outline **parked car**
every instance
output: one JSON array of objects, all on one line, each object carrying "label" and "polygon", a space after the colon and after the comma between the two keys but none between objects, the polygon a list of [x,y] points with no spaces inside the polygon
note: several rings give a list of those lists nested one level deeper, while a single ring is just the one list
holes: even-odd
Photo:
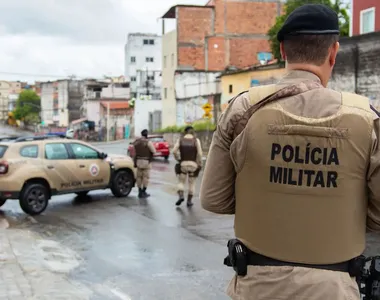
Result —
[{"label": "parked car", "polygon": [[0,208],[9,199],[18,199],[22,210],[29,215],[39,215],[46,209],[50,199],[53,195],[75,193],[79,196],[85,196],[89,191],[110,188],[112,193],[116,197],[127,197],[135,185],[136,173],[132,159],[125,155],[119,155],[107,154],[84,142],[54,135],[22,137],[13,140],[0,142]]},{"label": "parked car", "polygon": [[[169,158],[170,152],[169,146],[168,142],[164,139],[163,135],[149,135],[148,138],[153,144],[157,153],[153,156],[156,157],[164,157],[166,161]],[[131,157],[133,158],[135,154],[135,150],[133,144],[133,142],[131,142],[128,148],[128,150],[127,154]]]}]

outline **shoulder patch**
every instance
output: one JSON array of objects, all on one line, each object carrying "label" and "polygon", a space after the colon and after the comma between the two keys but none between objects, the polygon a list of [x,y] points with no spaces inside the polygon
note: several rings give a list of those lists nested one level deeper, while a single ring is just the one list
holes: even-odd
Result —
[{"label": "shoulder patch", "polygon": [[245,91],[244,91],[240,93],[234,97],[229,100],[228,103],[229,104],[233,102],[236,98],[249,91],[247,90]]}]

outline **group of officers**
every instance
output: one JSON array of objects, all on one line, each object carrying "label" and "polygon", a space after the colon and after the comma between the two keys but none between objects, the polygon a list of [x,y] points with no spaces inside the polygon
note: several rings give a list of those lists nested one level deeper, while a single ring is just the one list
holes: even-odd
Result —
[{"label": "group of officers", "polygon": [[[177,192],[179,197],[176,203],[176,206],[180,206],[185,200],[185,190],[186,182],[188,185],[188,190],[186,202],[187,207],[193,206],[193,198],[196,180],[202,167],[202,149],[200,140],[195,137],[193,126],[187,126],[184,131],[184,135],[179,139],[176,142],[173,149],[173,155],[178,162],[175,166],[175,172],[178,178],[178,187]],[[148,130],[144,129],[141,133],[141,137],[137,139],[133,144],[135,150],[134,163],[137,170],[136,183],[139,189],[138,196],[140,198],[146,198],[150,196],[146,191],[148,185],[151,166],[151,162],[156,151],[152,143],[148,138]]]},{"label": "group of officers", "polygon": [[[356,281],[362,272],[361,256],[366,246],[366,231],[380,231],[380,114],[371,106],[368,98],[347,92],[338,92],[327,88],[336,60],[339,47],[339,19],[337,13],[328,7],[320,4],[308,4],[298,8],[290,14],[277,34],[282,56],[286,63],[287,73],[277,84],[254,87],[234,97],[219,119],[208,154],[200,191],[200,202],[204,209],[217,214],[231,214],[235,216],[234,230],[236,238],[229,241],[225,265],[233,267],[236,273],[229,285],[227,294],[234,300],[360,300],[359,286]],[[174,155],[181,162],[177,169],[179,181],[177,206],[185,200],[183,185],[188,176],[190,182],[187,203],[191,207],[194,190],[194,181],[201,166],[201,149],[199,141],[195,138],[191,127],[186,127],[186,133],[174,146]],[[155,151],[146,139],[136,141],[139,195],[146,198],[147,173],[148,164],[138,159],[149,156]],[[366,299],[380,299],[380,264],[378,259],[373,270],[377,275],[372,276],[379,282],[367,288]]]}]

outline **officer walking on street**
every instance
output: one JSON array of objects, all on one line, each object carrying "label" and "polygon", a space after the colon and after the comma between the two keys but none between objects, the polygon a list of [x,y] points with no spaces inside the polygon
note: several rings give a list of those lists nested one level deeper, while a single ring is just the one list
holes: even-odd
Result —
[{"label": "officer walking on street", "polygon": [[194,194],[195,186],[195,182],[200,170],[202,166],[202,150],[200,140],[194,136],[194,130],[192,126],[187,126],[185,129],[185,135],[177,141],[173,149],[173,154],[176,160],[179,161],[177,173],[178,173],[179,184],[178,185],[178,192],[179,198],[175,205],[180,206],[184,200],[184,187],[186,183],[186,180],[188,180],[188,187],[187,206],[189,207],[193,205],[192,199]]},{"label": "officer walking on street", "polygon": [[233,267],[236,273],[228,288],[227,294],[233,299],[247,300],[276,299],[340,300],[360,299],[358,287],[354,278],[357,274],[352,267],[355,260],[364,250],[366,229],[380,232],[380,126],[378,113],[370,106],[369,99],[355,94],[334,91],[326,87],[332,73],[339,47],[339,23],[337,14],[325,5],[310,4],[300,7],[291,13],[278,33],[282,56],[286,60],[288,73],[277,84],[255,87],[233,98],[221,116],[211,144],[201,186],[200,198],[203,208],[214,213],[235,215],[234,227],[236,239],[230,240],[228,246],[229,254],[224,263]]},{"label": "officer walking on street", "polygon": [[135,154],[134,158],[135,166],[137,169],[137,174],[136,183],[139,189],[138,198],[146,198],[150,196],[146,191],[149,182],[149,178],[151,166],[151,162],[154,154],[155,154],[155,149],[151,141],[148,140],[148,130],[144,129],[141,133],[142,137],[136,140],[133,144],[135,150]]}]

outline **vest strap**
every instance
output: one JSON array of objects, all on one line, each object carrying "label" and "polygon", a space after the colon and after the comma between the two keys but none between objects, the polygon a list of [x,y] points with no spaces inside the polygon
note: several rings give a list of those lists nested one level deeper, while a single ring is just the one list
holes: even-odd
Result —
[{"label": "vest strap", "polygon": [[363,96],[351,93],[346,92],[342,92],[342,105],[362,109],[368,112],[372,112],[371,111],[369,100],[368,98]]},{"label": "vest strap", "polygon": [[266,85],[255,87],[253,87],[248,90],[250,102],[251,105],[254,105],[263,99],[276,92],[277,91],[275,83],[270,85]]}]

